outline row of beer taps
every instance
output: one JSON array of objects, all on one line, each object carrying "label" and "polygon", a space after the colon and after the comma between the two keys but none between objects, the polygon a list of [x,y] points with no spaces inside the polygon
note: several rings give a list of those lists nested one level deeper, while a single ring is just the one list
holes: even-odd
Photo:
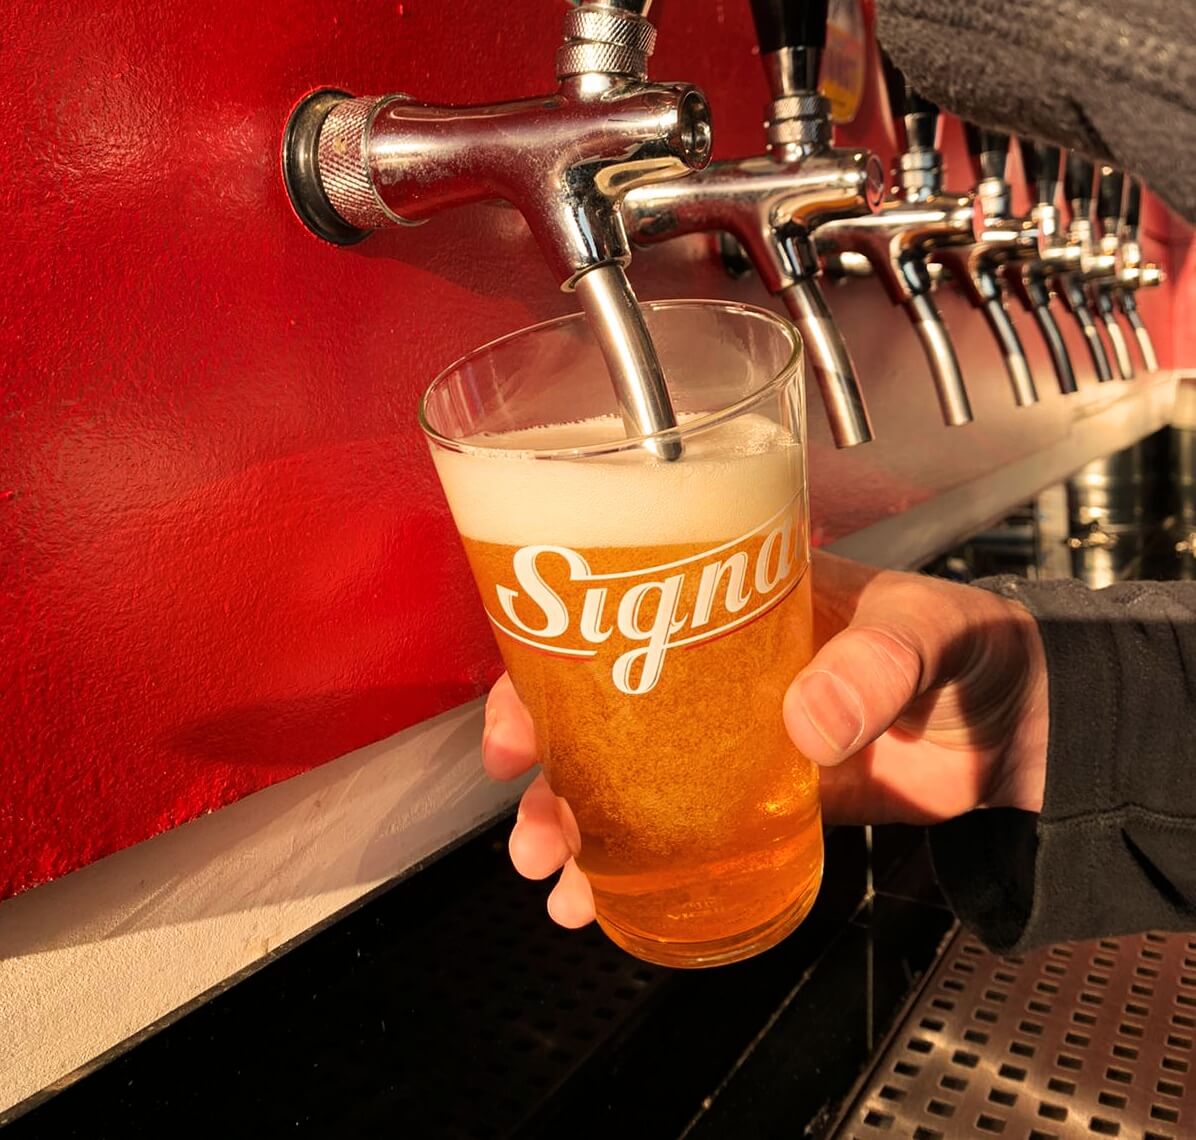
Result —
[{"label": "row of beer taps", "polygon": [[[1014,216],[1006,168],[1010,140],[997,132],[966,126],[975,189],[961,194],[944,190],[937,108],[910,88],[886,60],[890,104],[906,135],[894,190],[886,196],[883,168],[867,150],[831,146],[830,106],[817,87],[827,28],[828,0],[750,0],[770,95],[762,156],[711,163],[711,116],[703,94],[691,85],[649,83],[645,75],[656,32],[646,17],[651,0],[580,0],[568,12],[557,60],[558,90],[550,96],[486,106],[441,108],[398,95],[359,98],[325,88],[302,100],[287,125],[283,161],[288,193],[302,221],[327,240],[349,245],[377,228],[420,224],[442,209],[484,199],[502,198],[520,209],[563,289],[575,293],[603,351],[628,434],[653,436],[652,448],[665,460],[681,457],[682,444],[661,367],[626,273],[632,248],[699,232],[727,234],[740,245],[767,290],[782,301],[802,336],[810,373],[819,388],[837,447],[870,441],[874,434],[851,356],[822,293],[824,276],[871,274],[907,313],[923,347],[945,424],[964,425],[974,418],[958,359],[933,294],[946,275],[984,316],[1000,348],[1017,405],[1037,402],[1037,385],[1006,302],[1012,295],[1032,314],[1044,338],[1061,392],[1076,392],[1076,375],[1050,305],[1058,297],[1081,327],[1099,380],[1133,377],[1134,369],[1117,312],[1130,323],[1146,370],[1157,370],[1155,352],[1134,300],[1137,288],[1161,283],[1161,270],[1143,261],[1138,237],[1141,189],[1131,178],[1045,144],[1020,141],[1022,165],[1034,205],[1027,216]],[[1071,217],[1066,227],[1057,203],[1061,169]],[[1098,327],[1098,317],[1113,350],[1111,363]]]},{"label": "row of beer taps", "polygon": [[[957,363],[929,294],[945,270],[974,307],[982,312],[1001,351],[1016,404],[1028,407],[1040,398],[1023,346],[1005,304],[1013,295],[1035,319],[1047,347],[1060,391],[1067,395],[1077,390],[1075,371],[1050,303],[1060,298],[1082,331],[1098,381],[1113,380],[1113,367],[1093,314],[1100,316],[1121,380],[1136,374],[1117,314],[1120,310],[1133,330],[1146,371],[1159,369],[1153,343],[1137,308],[1135,290],[1163,282],[1160,267],[1143,260],[1139,241],[1141,186],[1109,166],[1097,171],[1088,159],[1046,144],[1019,141],[1018,146],[1032,208],[1024,217],[1012,213],[1012,190],[1006,178],[1011,139],[1003,133],[964,124],[975,186],[967,195],[942,192],[940,156],[932,144],[909,142],[901,159],[901,191],[877,210],[877,217],[891,224],[909,262],[899,271],[894,255],[883,265],[882,251],[848,243],[837,232],[843,225],[878,226],[881,222],[855,219],[819,234],[816,241],[830,274],[863,275],[879,272],[894,300],[905,304],[922,337],[947,425],[957,425],[973,418]],[[932,138],[934,108],[907,88],[890,101],[905,100],[907,139]],[[1065,228],[1057,203],[1061,166],[1071,220]],[[925,214],[921,227],[911,215],[916,206]]]}]

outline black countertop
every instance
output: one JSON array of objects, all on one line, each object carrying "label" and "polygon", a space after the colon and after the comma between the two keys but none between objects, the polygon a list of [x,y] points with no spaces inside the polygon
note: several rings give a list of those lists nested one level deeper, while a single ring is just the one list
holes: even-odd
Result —
[{"label": "black countertop", "polygon": [[7,1125],[5,1140],[212,1134],[491,1140],[598,1136],[721,1138],[821,1135],[864,1070],[890,1024],[932,961],[952,921],[933,885],[921,832],[905,828],[877,829],[871,861],[877,891],[867,898],[868,855],[862,830],[838,829],[828,833],[827,878],[807,922],[778,947],[748,962],[706,971],[672,971],[640,963],[615,948],[596,928],[570,933],[552,926],[543,909],[548,885],[520,881],[506,860],[506,820],[336,922]]}]

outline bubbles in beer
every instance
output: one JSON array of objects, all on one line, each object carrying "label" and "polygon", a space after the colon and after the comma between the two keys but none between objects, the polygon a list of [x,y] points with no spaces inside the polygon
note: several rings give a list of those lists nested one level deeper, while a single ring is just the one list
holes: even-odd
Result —
[{"label": "bubbles in beer", "polygon": [[537,459],[538,449],[583,447],[618,440],[623,428],[613,419],[592,420],[479,439],[468,452],[435,451],[435,461],[508,668],[535,722],[541,758],[553,789],[570,803],[583,838],[579,862],[594,887],[600,922],[623,945],[668,941],[678,962],[688,953],[796,922],[812,899],[822,869],[816,769],[788,741],[780,714],[784,690],[813,653],[802,448],[788,432],[763,415],[744,415],[688,437],[683,461],[665,464],[641,448],[569,461]]}]

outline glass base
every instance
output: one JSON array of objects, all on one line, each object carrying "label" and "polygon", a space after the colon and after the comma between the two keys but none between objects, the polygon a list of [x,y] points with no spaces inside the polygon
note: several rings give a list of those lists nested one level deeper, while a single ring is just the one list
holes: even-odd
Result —
[{"label": "glass base", "polygon": [[754,929],[716,940],[703,942],[684,942],[653,939],[623,930],[600,915],[596,918],[599,925],[609,938],[625,951],[649,963],[675,968],[703,968],[728,964],[749,958],[769,949],[784,939],[804,920],[816,899],[821,881],[821,869],[819,875],[795,901],[779,915]]}]

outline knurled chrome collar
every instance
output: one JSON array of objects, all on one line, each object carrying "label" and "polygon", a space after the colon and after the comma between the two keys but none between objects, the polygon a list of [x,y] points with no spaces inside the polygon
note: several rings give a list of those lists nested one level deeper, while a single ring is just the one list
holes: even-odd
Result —
[{"label": "knurled chrome collar", "polygon": [[907,151],[900,156],[899,165],[901,186],[907,200],[919,200],[941,192],[942,186],[942,161],[939,152],[933,149],[917,149]]},{"label": "knurled chrome collar", "polygon": [[831,138],[830,101],[817,92],[805,92],[776,99],[770,105],[765,125],[768,147],[801,146],[820,146],[829,144]]},{"label": "knurled chrome collar", "polygon": [[564,44],[558,49],[556,57],[556,72],[558,80],[586,73],[598,73],[627,76],[641,80],[646,78],[647,60],[654,49],[656,30],[647,19],[625,10],[587,5],[571,9],[564,18]]},{"label": "knurled chrome collar", "polygon": [[376,191],[367,156],[368,142],[374,120],[383,107],[396,100],[397,96],[378,97],[368,96],[348,99],[334,107],[325,120],[318,138],[318,175],[325,194],[338,215],[350,224],[365,229],[411,224],[388,209]]}]

